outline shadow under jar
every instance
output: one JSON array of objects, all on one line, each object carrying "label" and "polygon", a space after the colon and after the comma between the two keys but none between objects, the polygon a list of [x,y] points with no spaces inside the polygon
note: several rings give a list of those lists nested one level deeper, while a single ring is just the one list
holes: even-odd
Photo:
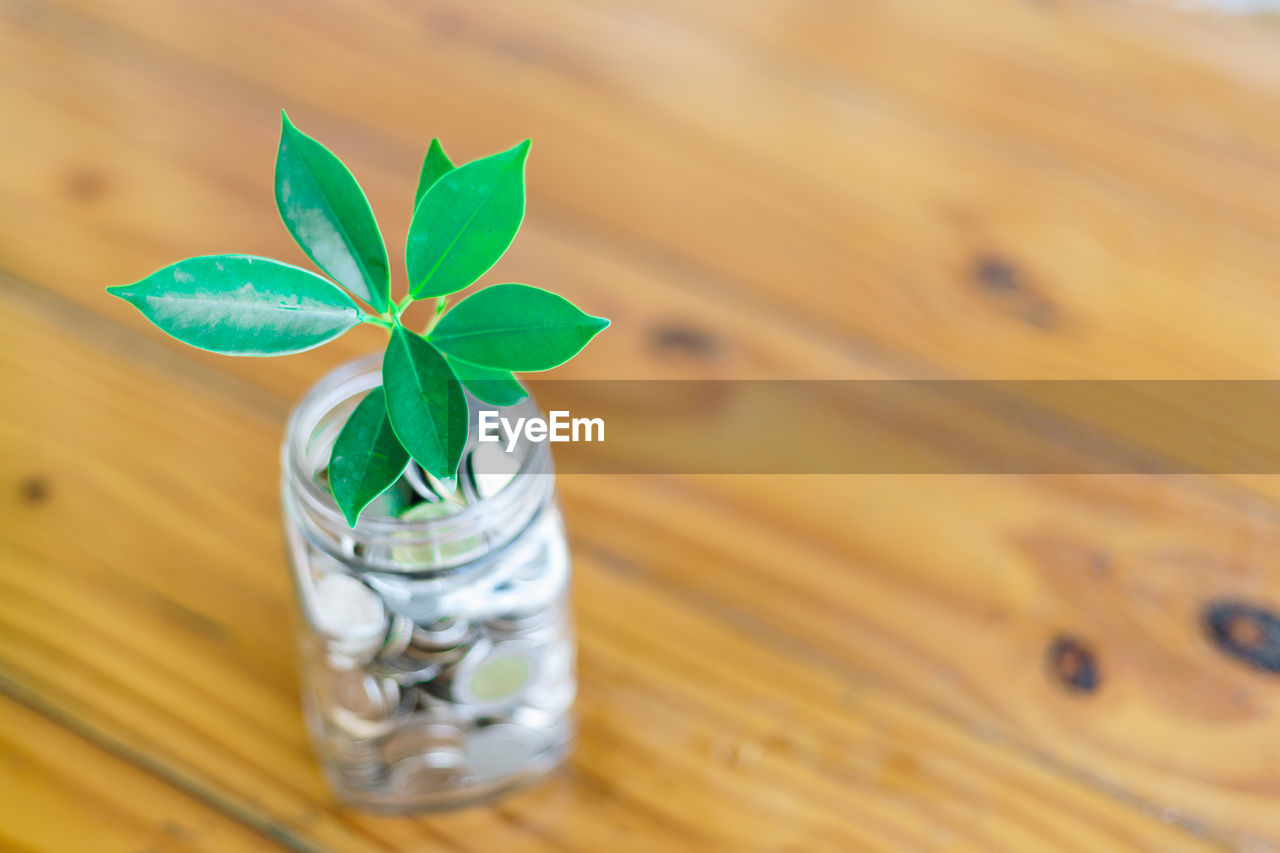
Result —
[{"label": "shadow under jar", "polygon": [[570,565],[547,444],[527,442],[508,455],[502,443],[477,441],[477,410],[482,407],[516,418],[539,414],[530,399],[505,409],[469,399],[472,428],[455,489],[448,489],[411,462],[404,475],[364,511],[355,529],[349,528],[328,490],[326,467],[335,438],[364,393],[381,383],[379,359],[372,357],[341,367],[320,381],[291,413],[282,450],[285,526],[301,620],[303,706],[313,743],[334,793],[351,805],[375,810],[410,811],[456,807],[480,801],[549,773],[567,757],[574,736],[575,648],[568,598]]}]

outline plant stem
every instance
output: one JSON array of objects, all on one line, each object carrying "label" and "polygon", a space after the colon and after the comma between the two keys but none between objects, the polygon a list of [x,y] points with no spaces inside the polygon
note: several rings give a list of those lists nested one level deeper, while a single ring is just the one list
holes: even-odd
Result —
[{"label": "plant stem", "polygon": [[397,318],[402,315],[407,308],[413,301],[414,297],[411,295],[407,295],[396,305],[395,314]]},{"label": "plant stem", "polygon": [[432,330],[439,320],[445,309],[446,296],[440,296],[437,300],[435,311],[432,317],[428,322],[422,333],[425,336]]},{"label": "plant stem", "polygon": [[366,313],[363,317],[364,322],[380,326],[389,330],[393,328],[393,325],[391,321]]}]

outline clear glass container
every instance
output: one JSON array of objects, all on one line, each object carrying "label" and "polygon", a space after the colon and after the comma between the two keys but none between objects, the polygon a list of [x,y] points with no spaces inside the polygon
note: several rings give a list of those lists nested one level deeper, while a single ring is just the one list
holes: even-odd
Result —
[{"label": "clear glass container", "polygon": [[546,775],[566,758],[574,735],[575,649],[568,597],[570,565],[547,444],[525,444],[508,454],[504,444],[477,442],[477,409],[497,409],[508,417],[538,415],[530,399],[505,409],[469,399],[473,427],[455,488],[434,480],[412,464],[403,477],[365,511],[355,529],[349,528],[328,491],[326,466],[335,437],[363,394],[380,383],[380,361],[374,356],[343,366],[320,381],[291,413],[282,450],[284,521],[300,614],[303,703],[309,731],[330,785],[341,799],[360,808],[396,811],[430,810],[471,804]]}]

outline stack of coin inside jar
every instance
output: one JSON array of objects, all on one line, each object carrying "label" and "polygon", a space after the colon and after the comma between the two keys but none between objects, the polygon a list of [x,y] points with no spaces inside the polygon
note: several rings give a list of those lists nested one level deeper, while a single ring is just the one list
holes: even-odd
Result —
[{"label": "stack of coin inside jar", "polygon": [[[402,478],[369,509],[371,515],[394,520],[382,534],[360,536],[362,522],[351,535],[307,535],[315,524],[286,522],[303,625],[304,704],[311,733],[332,786],[344,800],[365,807],[398,810],[442,808],[473,802],[547,773],[565,759],[573,737],[574,641],[568,600],[570,567],[563,526],[549,473],[518,503],[495,501],[526,475],[521,466],[502,472],[504,459],[487,466],[483,457],[497,444],[469,445],[456,484],[441,484],[412,463]],[[491,511],[518,514],[522,526],[512,534],[484,518]],[[286,495],[286,512],[295,519],[302,516]],[[322,467],[313,476],[318,487],[325,487]]]}]

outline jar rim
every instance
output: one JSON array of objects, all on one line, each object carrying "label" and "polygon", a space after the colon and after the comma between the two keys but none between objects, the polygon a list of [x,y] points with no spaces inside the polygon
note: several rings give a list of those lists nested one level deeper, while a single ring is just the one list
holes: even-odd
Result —
[{"label": "jar rim", "polygon": [[541,475],[551,475],[550,453],[544,445],[533,445],[510,481],[495,494],[458,507],[457,511],[437,518],[406,519],[365,510],[354,529],[349,526],[331,493],[317,482],[307,458],[307,445],[325,416],[352,398],[377,386],[381,382],[379,354],[373,353],[342,364],[318,380],[292,409],[286,425],[281,459],[286,488],[302,499],[309,511],[318,514],[326,524],[350,534],[362,534],[376,538],[391,537],[410,545],[418,541],[439,541],[474,535],[485,526],[479,519],[505,513],[525,498]]}]

